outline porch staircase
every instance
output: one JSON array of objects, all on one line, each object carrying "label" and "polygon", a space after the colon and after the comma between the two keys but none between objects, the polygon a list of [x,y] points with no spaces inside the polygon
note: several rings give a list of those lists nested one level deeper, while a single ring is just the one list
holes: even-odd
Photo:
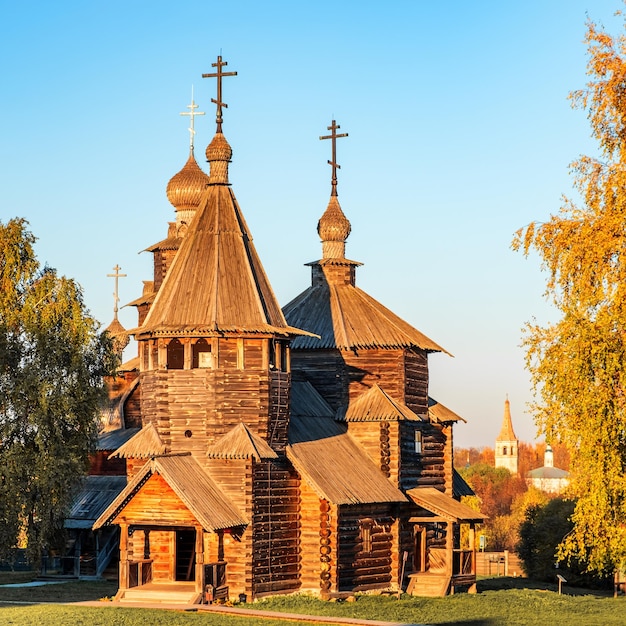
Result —
[{"label": "porch staircase", "polygon": [[409,576],[410,581],[407,587],[406,592],[411,595],[429,597],[442,597],[449,594],[451,582],[451,576],[443,573],[420,572]]},{"label": "porch staircase", "polygon": [[195,591],[193,584],[159,583],[150,583],[143,585],[119,591],[115,598],[116,602],[127,604],[189,605],[196,604],[201,601],[201,595]]}]

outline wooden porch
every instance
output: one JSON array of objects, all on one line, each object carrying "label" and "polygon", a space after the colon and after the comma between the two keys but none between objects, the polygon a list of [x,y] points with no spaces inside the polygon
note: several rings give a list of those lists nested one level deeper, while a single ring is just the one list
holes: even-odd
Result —
[{"label": "wooden porch", "polygon": [[[414,595],[429,596],[443,596],[455,593],[456,588],[467,587],[469,593],[476,593],[476,569],[475,524],[482,521],[485,516],[433,488],[418,488],[407,491],[407,495],[421,508],[422,514],[412,517],[408,520],[415,524],[416,543],[421,553],[417,555],[418,570],[408,575],[407,593]],[[441,538],[445,535],[445,547],[441,547],[441,541],[436,545],[429,544],[429,529]],[[461,525],[469,526],[465,536],[466,547],[459,545],[462,535],[460,531]]]}]

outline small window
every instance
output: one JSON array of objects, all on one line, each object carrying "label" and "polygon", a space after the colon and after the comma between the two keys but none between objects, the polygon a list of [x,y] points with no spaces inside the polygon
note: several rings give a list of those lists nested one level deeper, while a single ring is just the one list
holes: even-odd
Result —
[{"label": "small window", "polygon": [[421,455],[422,453],[422,432],[418,430],[415,430],[415,453]]},{"label": "small window", "polygon": [[366,553],[372,553],[372,529],[374,524],[372,519],[365,519],[360,521],[360,532],[359,532],[361,543],[361,552]]},{"label": "small window", "polygon": [[506,445],[505,447],[504,445],[502,454],[505,456],[507,455],[508,451],[508,449]]}]

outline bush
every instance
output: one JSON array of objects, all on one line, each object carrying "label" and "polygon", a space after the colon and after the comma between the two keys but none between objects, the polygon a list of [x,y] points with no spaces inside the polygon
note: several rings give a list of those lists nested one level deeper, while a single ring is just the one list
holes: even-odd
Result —
[{"label": "bush", "polygon": [[520,539],[517,548],[517,553],[527,576],[532,579],[549,582],[554,582],[558,572],[572,585],[592,587],[604,587],[610,585],[611,577],[609,573],[599,576],[586,573],[584,564],[573,560],[569,562],[556,562],[557,547],[571,531],[573,527],[571,520],[575,503],[571,500],[557,497],[544,504],[531,505],[527,510],[525,518],[520,527],[519,534]]}]

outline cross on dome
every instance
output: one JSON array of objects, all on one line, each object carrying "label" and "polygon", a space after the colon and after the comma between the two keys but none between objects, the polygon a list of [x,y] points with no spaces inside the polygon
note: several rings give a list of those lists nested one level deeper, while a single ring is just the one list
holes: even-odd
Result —
[{"label": "cross on dome", "polygon": [[195,110],[199,106],[194,102],[193,87],[192,85],[192,91],[191,104],[186,106],[190,110],[186,112],[181,112],[180,115],[186,116],[190,116],[190,125],[189,129],[190,135],[190,150],[194,150],[194,136],[196,133],[194,126],[194,119],[196,115],[205,115],[205,112],[200,112]]},{"label": "cross on dome", "polygon": [[331,196],[337,196],[337,169],[340,169],[340,165],[337,164],[336,155],[336,139],[339,138],[348,137],[348,133],[338,134],[336,132],[340,127],[335,120],[332,120],[331,126],[326,128],[331,131],[331,134],[326,136],[319,136],[320,140],[331,139],[332,149],[332,160],[328,160],[328,164],[332,165],[332,178],[331,182],[332,186]]},{"label": "cross on dome", "polygon": [[202,78],[211,78],[213,77],[217,78],[217,99],[212,98],[211,102],[217,105],[216,121],[217,125],[217,132],[222,133],[222,107],[228,107],[228,105],[222,101],[222,78],[226,76],[236,76],[238,72],[223,72],[221,69],[229,63],[222,61],[221,55],[218,55],[216,63],[212,63],[212,67],[216,67],[217,71],[213,73],[202,74]]},{"label": "cross on dome", "polygon": [[114,319],[117,319],[118,308],[118,304],[120,300],[118,293],[118,282],[119,278],[128,276],[125,274],[118,273],[122,268],[117,264],[113,269],[115,273],[113,274],[107,274],[107,277],[115,277],[115,289],[113,294],[114,298]]}]

